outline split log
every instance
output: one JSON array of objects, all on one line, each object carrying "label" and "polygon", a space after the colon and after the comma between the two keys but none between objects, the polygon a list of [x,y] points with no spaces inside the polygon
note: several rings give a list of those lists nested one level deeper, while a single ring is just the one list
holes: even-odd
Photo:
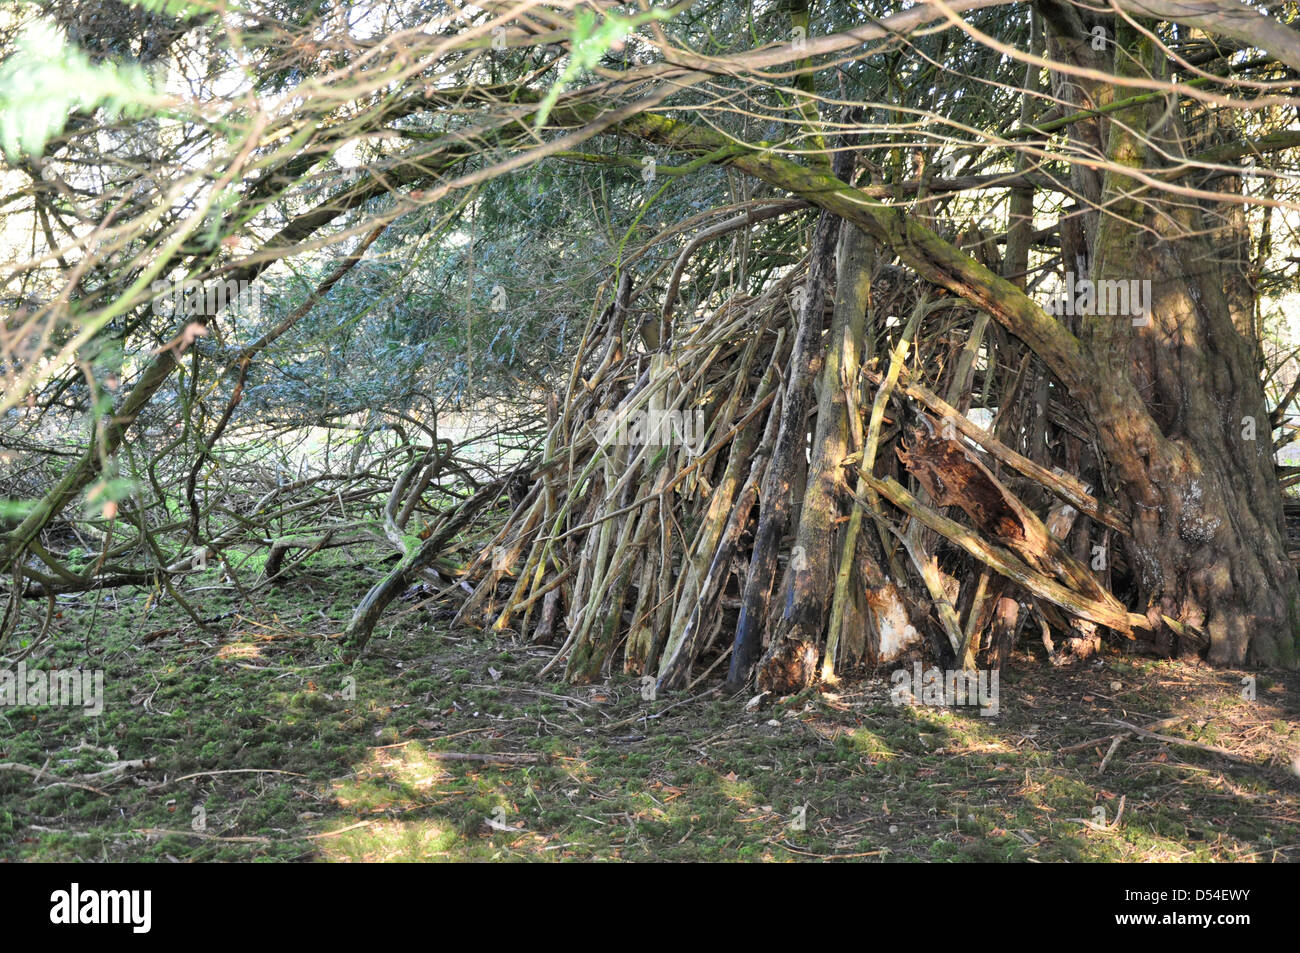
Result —
[{"label": "split log", "polygon": [[[925,525],[966,551],[971,556],[1034,594],[1078,616],[1106,626],[1132,639],[1134,626],[1147,627],[1146,617],[1130,613],[1112,596],[1097,600],[1084,596],[1027,565],[1008,550],[985,541],[969,529],[921,505],[914,496],[894,480],[868,477],[867,481],[876,492]],[[861,498],[859,504],[870,507],[870,501]]]}]

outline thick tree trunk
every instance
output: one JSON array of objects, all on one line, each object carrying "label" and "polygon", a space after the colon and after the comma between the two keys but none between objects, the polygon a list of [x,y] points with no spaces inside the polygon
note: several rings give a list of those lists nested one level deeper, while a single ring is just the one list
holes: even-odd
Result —
[{"label": "thick tree trunk", "polygon": [[[1099,369],[1094,419],[1116,490],[1133,523],[1130,554],[1151,622],[1172,618],[1182,626],[1163,627],[1165,648],[1200,649],[1208,641],[1208,658],[1215,663],[1295,664],[1300,640],[1300,586],[1285,551],[1281,496],[1274,468],[1266,405],[1253,343],[1238,330],[1225,289],[1235,286],[1199,234],[1203,224],[1195,210],[1155,193],[1144,193],[1138,179],[1115,171],[1106,176],[1101,200],[1109,213],[1101,218],[1095,245],[1094,280],[1151,281],[1150,315],[1092,315],[1084,319],[1081,337]],[[1157,102],[1117,113],[1109,126],[1107,157],[1120,167],[1148,169],[1161,164],[1155,150],[1175,148],[1183,139],[1169,103]],[[1154,69],[1158,60],[1151,42],[1126,24],[1119,23],[1115,71],[1132,73]],[[1145,406],[1133,407],[1106,385],[1117,378],[1134,382]]]}]

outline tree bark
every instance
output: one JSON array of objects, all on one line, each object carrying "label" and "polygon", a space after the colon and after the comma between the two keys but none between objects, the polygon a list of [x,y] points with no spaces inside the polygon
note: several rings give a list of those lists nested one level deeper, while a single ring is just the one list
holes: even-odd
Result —
[{"label": "tree bark", "polygon": [[[1282,501],[1272,456],[1266,404],[1252,343],[1238,331],[1224,287],[1230,285],[1199,231],[1204,225],[1195,210],[1144,190],[1134,177],[1115,171],[1106,176],[1101,200],[1108,210],[1098,226],[1094,280],[1151,280],[1150,316],[1135,319],[1095,314],[1083,318],[1081,337],[1097,364],[1096,427],[1111,475],[1133,527],[1129,548],[1150,620],[1168,616],[1208,639],[1211,662],[1295,665],[1300,645],[1300,584],[1285,552]],[[1183,141],[1172,105],[1159,101],[1118,112],[1109,126],[1107,154],[1112,164],[1146,170],[1160,163],[1155,151]],[[1119,22],[1115,72],[1155,74],[1161,61],[1148,38]],[[1133,407],[1108,382],[1130,380],[1143,400]],[[1176,628],[1165,630],[1161,647],[1175,649]]]},{"label": "tree bark", "polygon": [[831,211],[823,211],[814,230],[808,273],[791,360],[791,373],[782,402],[780,426],[772,458],[762,481],[760,514],[751,561],[745,584],[726,686],[728,691],[738,691],[746,685],[762,645],[769,601],[777,566],[777,549],[790,517],[796,469],[801,464],[808,438],[807,421],[810,390],[822,363],[822,328],[827,280],[833,264],[833,252],[839,220]]},{"label": "tree bark", "polygon": [[795,670],[773,663],[780,658],[802,659],[819,655],[834,578],[833,556],[839,553],[838,530],[849,489],[843,464],[850,451],[847,388],[857,384],[871,267],[870,242],[856,226],[843,221],[840,226],[836,270],[836,298],[829,341],[823,366],[821,388],[806,485],[786,583],[782,610],[759,681],[772,684],[778,694],[788,694],[810,684],[818,670],[798,668],[799,684],[779,684],[782,672]]}]

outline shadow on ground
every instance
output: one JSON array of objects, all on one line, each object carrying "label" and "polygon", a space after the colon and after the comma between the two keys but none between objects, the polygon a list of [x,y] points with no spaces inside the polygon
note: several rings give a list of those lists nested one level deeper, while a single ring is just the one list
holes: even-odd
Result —
[{"label": "shadow on ground", "polygon": [[[65,606],[61,629],[28,661],[49,668],[88,665],[105,671],[106,708],[98,718],[65,708],[0,708],[0,860],[682,860],[1283,861],[1300,858],[1300,783],[1293,760],[1300,751],[1300,676],[1255,674],[1253,698],[1245,673],[1115,655],[1063,670],[1020,656],[1002,677],[999,713],[891,704],[887,673],[857,673],[831,693],[808,693],[754,709],[715,693],[645,700],[634,677],[578,688],[537,677],[550,651],[472,632],[450,632],[439,610],[411,601],[388,620],[362,659],[346,661],[334,636],[369,577],[360,569],[336,567],[269,593],[254,612],[238,612],[231,593],[213,594],[205,604],[212,614],[234,612],[208,633],[139,600]],[[1178,743],[1129,734],[1111,751],[1121,720],[1140,727],[1179,716],[1160,730]]]}]

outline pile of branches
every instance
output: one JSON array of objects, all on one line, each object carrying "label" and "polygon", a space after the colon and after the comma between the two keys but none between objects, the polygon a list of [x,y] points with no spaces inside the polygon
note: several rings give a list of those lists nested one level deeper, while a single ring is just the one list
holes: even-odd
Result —
[{"label": "pile of branches", "polygon": [[1131,638],[1146,618],[1130,613],[1111,589],[1129,576],[1120,547],[1111,544],[1126,524],[1083,480],[1051,464],[1055,457],[1096,474],[1098,456],[1087,428],[1038,359],[969,306],[883,259],[859,230],[823,212],[804,262],[769,280],[757,296],[734,290],[719,306],[672,319],[679,267],[662,302],[634,293],[625,271],[610,304],[589,325],[566,388],[551,404],[548,434],[526,494],[467,571],[458,621],[558,647],[552,663],[570,680],[587,683],[615,670],[654,678],[656,690],[689,688],[729,659],[728,688],[741,689],[756,673],[758,688],[785,694],[855,666],[874,666],[926,648],[957,666],[1000,666],[1028,622],[1055,660],[1094,652],[1106,631]]},{"label": "pile of branches", "polygon": [[[82,503],[46,525],[0,582],[0,650],[19,627],[24,602],[44,601],[43,618],[24,654],[35,648],[51,630],[59,599],[121,587],[138,587],[173,601],[201,628],[209,628],[200,593],[215,587],[234,591],[246,605],[255,605],[265,587],[281,585],[309,567],[312,558],[325,550],[350,549],[358,562],[391,562],[404,568],[427,542],[441,553],[412,572],[425,580],[447,583],[457,568],[445,553],[446,543],[501,493],[513,441],[526,439],[527,420],[507,420],[456,429],[454,437],[439,433],[440,409],[431,403],[360,411],[346,405],[308,419],[299,414],[277,422],[258,414],[235,416],[239,387],[222,412],[182,393],[179,410],[163,401],[138,423],[139,437],[124,453],[112,479],[99,481]],[[30,499],[59,480],[59,469],[80,456],[75,450],[61,451],[52,434],[77,430],[49,410],[35,431],[12,426],[0,433],[7,466],[0,476],[0,499]]]}]

